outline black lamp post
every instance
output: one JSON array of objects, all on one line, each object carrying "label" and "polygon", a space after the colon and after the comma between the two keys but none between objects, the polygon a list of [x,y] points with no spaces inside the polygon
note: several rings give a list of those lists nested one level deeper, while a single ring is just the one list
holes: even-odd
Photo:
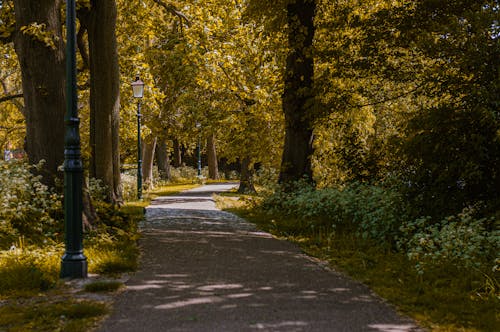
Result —
[{"label": "black lamp post", "polygon": [[66,66],[66,114],[65,119],[66,127],[64,156],[65,154],[64,167],[64,206],[65,228],[65,252],[62,258],[60,278],[87,278],[87,260],[83,252],[82,227],[82,192],[83,170],[81,158],[79,127],[79,120],[77,112],[76,55],[76,17],[75,0],[67,0],[67,19],[66,23],[67,31]]},{"label": "black lamp post", "polygon": [[[199,133],[198,136],[197,155],[197,170],[198,178],[201,178],[201,172],[202,168],[201,161],[201,133]],[[200,123],[196,123],[196,128],[199,130],[201,128],[201,124]]]},{"label": "black lamp post", "polygon": [[137,108],[137,119],[138,147],[137,184],[137,195],[138,199],[142,199],[142,162],[141,139],[141,105],[140,100],[143,96],[144,90],[144,83],[137,75],[135,81],[131,83],[133,91],[133,96],[138,99]]}]

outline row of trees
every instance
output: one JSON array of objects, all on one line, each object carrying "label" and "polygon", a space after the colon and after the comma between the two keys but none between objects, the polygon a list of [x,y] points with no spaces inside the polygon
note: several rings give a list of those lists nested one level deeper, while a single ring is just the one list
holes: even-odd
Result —
[{"label": "row of trees", "polygon": [[[280,169],[279,182],[287,184],[304,177],[320,186],[342,185],[351,181],[396,183],[414,203],[415,213],[446,215],[480,203],[486,211],[497,211],[499,199],[498,195],[500,156],[498,109],[499,83],[499,2],[495,0],[466,1],[400,0],[335,1],[321,0],[245,0],[107,1],[81,0],[79,4],[79,46],[81,113],[90,175],[101,179],[110,189],[109,198],[120,202],[119,164],[135,156],[134,105],[131,100],[129,83],[138,72],[149,87],[144,100],[145,166],[151,165],[156,149],[160,168],[168,175],[168,150],[178,163],[180,145],[192,150],[199,136],[206,140],[212,177],[217,177],[217,158],[242,162],[242,189],[251,189],[251,174],[255,162]],[[54,175],[62,157],[62,127],[64,71],[63,36],[61,32],[61,1],[49,0],[40,1],[2,0],[0,4],[0,36],[5,54],[1,68],[4,93],[1,115],[9,125],[5,132],[19,127],[17,111],[21,111],[26,121],[26,148],[32,162],[47,159],[46,170]],[[8,66],[17,55],[22,75]],[[24,104],[18,101],[21,75]]]}]

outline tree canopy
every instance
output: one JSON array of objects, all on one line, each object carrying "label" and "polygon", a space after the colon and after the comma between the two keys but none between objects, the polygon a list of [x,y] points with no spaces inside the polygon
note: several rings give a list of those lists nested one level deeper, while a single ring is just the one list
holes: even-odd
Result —
[{"label": "tree canopy", "polygon": [[[372,183],[399,183],[400,189],[415,202],[415,213],[447,214],[480,203],[492,211],[497,208],[499,177],[498,64],[499,58],[499,1],[370,0],[366,1],[283,0],[273,2],[253,0],[172,1],[148,0],[137,2],[117,0],[116,38],[119,69],[121,163],[135,159],[135,107],[129,84],[138,73],[146,83],[146,93],[142,103],[144,116],[142,126],[145,142],[160,137],[169,152],[177,145],[193,152],[199,137],[217,147],[217,157],[236,162],[248,159],[250,168],[255,162],[281,170],[281,181],[286,182],[309,176],[319,187],[340,186],[353,181]],[[31,111],[24,106],[21,72],[12,43],[16,35],[37,39],[42,49],[55,48],[44,21],[34,19],[16,28],[15,1],[1,1],[0,6],[2,53],[1,145],[23,146],[23,121]],[[82,132],[85,150],[90,159],[92,142],[87,137],[92,119],[89,92],[92,82],[87,51],[90,45],[82,39],[79,56]],[[94,10],[95,4],[91,1],[78,1],[80,12]]]}]

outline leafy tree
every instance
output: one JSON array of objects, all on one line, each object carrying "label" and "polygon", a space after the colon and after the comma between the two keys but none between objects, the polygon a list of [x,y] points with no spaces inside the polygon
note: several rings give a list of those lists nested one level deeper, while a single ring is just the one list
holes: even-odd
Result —
[{"label": "leafy tree", "polygon": [[206,129],[209,136],[214,134],[219,138],[220,155],[231,161],[239,160],[242,164],[240,187],[242,191],[252,190],[251,175],[254,163],[258,162],[273,163],[279,158],[280,150],[282,118],[279,113],[279,95],[282,90],[282,53],[275,50],[283,39],[283,34],[278,33],[273,36],[267,35],[258,21],[243,17],[246,1],[214,1],[208,6],[195,8],[192,25],[186,32],[189,44],[193,45],[189,60],[199,68],[197,79],[198,89],[203,90],[206,98],[202,112],[198,112],[198,117],[203,118],[205,123],[202,127]]},{"label": "leafy tree", "polygon": [[425,95],[436,100],[434,104],[425,108],[413,118],[407,129],[408,139],[404,142],[402,150],[405,154],[409,169],[414,169],[407,175],[412,183],[408,193],[416,200],[417,209],[429,211],[438,215],[446,215],[482,201],[492,211],[499,208],[500,162],[500,147],[498,111],[500,90],[499,69],[500,50],[498,21],[499,1],[464,1],[438,2],[425,0],[416,2],[414,7],[400,23],[402,39],[431,59],[434,64],[426,69],[425,76],[426,85]]}]

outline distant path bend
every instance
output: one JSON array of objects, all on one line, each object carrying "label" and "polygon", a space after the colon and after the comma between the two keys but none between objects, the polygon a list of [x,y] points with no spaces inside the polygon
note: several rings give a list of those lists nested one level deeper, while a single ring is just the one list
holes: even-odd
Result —
[{"label": "distant path bend", "polygon": [[216,209],[212,194],[230,189],[236,185],[214,184],[187,191],[175,196],[159,197],[146,209],[146,220],[142,229],[143,237],[139,243],[143,254],[140,269],[127,283],[126,291],[118,295],[112,315],[101,326],[100,331],[120,332],[131,331],[310,331],[364,331],[405,332],[422,331],[409,319],[398,315],[393,308],[372,294],[367,287],[321,265],[304,255],[298,247],[288,242],[275,239],[269,234],[257,230],[255,226],[231,214]]}]

